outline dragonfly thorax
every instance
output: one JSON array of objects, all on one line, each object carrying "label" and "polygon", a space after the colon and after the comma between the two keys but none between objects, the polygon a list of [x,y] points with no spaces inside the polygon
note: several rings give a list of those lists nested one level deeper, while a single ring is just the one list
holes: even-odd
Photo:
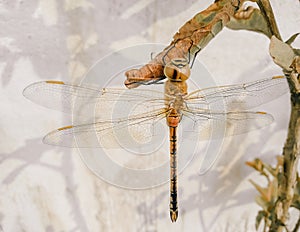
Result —
[{"label": "dragonfly thorax", "polygon": [[186,105],[185,103],[182,95],[178,95],[170,101],[168,106],[169,110],[169,111],[167,114],[167,122],[168,126],[173,127],[177,127],[182,118],[182,109],[187,106]]},{"label": "dragonfly thorax", "polygon": [[186,107],[186,104],[185,103],[182,95],[176,95],[174,99],[172,99],[169,103],[169,107],[174,109],[179,112],[185,107]]}]

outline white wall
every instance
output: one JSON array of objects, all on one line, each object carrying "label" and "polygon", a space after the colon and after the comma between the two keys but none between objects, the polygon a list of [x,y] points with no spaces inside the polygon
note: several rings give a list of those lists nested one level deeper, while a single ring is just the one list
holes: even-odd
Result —
[{"label": "white wall", "polygon": [[[270,112],[276,121],[269,127],[225,140],[221,157],[212,170],[203,176],[196,175],[200,165],[194,162],[179,176],[179,199],[180,215],[178,220],[174,225],[170,222],[168,210],[169,190],[168,184],[148,190],[127,190],[113,186],[98,178],[83,164],[76,150],[48,146],[41,142],[42,137],[51,130],[69,124],[71,120],[60,112],[52,111],[34,104],[22,96],[22,90],[32,82],[50,79],[60,79],[66,81],[80,80],[94,63],[109,53],[118,49],[138,44],[151,42],[168,44],[172,36],[183,23],[212,2],[207,0],[203,1],[187,0],[183,1],[127,0],[102,1],[90,0],[29,0],[0,1],[0,72],[1,76],[0,109],[0,231],[10,232],[25,231],[148,231],[254,231],[255,216],[259,208],[253,201],[257,193],[248,181],[250,178],[265,183],[254,171],[245,166],[244,162],[259,157],[270,163],[275,163],[275,156],[281,153],[289,117],[289,97],[286,95],[258,108]],[[238,32],[224,29],[206,48],[197,59],[205,65],[217,84],[230,84],[250,81],[274,75],[281,75],[280,69],[273,64],[268,54],[268,39],[262,35],[248,32]],[[274,1],[272,3],[282,36],[286,39],[293,34],[300,31],[300,12],[299,1]],[[201,77],[196,81],[201,87]]]}]

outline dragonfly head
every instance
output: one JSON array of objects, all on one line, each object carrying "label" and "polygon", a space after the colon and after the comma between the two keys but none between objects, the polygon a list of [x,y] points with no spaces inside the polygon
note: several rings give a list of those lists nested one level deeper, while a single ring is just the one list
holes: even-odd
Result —
[{"label": "dragonfly head", "polygon": [[172,59],[169,63],[165,65],[164,69],[164,73],[167,78],[172,81],[176,81],[180,82],[185,81],[189,78],[190,74],[190,68],[187,59],[182,58],[178,58],[176,59]]}]

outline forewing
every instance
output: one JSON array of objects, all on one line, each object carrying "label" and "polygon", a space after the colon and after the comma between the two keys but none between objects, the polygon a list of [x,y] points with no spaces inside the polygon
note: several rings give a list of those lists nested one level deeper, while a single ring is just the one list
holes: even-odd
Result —
[{"label": "forewing", "polygon": [[100,96],[101,96],[102,90],[95,87],[89,86],[80,86],[66,83],[59,81],[40,81],[42,82],[37,82],[30,85],[25,88],[23,92],[24,96],[35,103],[48,108],[64,112],[71,113],[74,105],[76,101],[81,102],[89,102],[89,104],[95,103]]},{"label": "forewing", "polygon": [[[63,112],[72,113],[75,107],[76,113],[84,113],[84,108],[93,107],[101,101],[105,106],[117,101],[122,102],[130,102],[132,103],[152,101],[154,105],[157,98],[159,105],[162,101],[163,95],[161,92],[150,90],[142,90],[134,89],[130,90],[126,89],[109,89],[101,88],[95,85],[82,84],[78,85],[56,81],[43,81],[34,83],[25,88],[23,92],[23,95],[30,100],[38,104],[48,108],[58,110]],[[104,113],[106,109],[102,109]]]},{"label": "forewing", "polygon": [[273,100],[288,92],[288,87],[286,79],[281,76],[260,80],[244,84],[215,87],[199,90],[192,93],[185,97],[185,101],[188,107],[191,111],[201,109],[208,109],[216,111],[247,111],[247,110]]}]

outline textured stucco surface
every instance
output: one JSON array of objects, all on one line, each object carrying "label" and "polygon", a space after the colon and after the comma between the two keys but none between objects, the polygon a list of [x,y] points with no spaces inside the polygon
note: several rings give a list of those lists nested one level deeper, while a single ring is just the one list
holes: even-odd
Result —
[{"label": "textured stucco surface", "polygon": [[[70,123],[71,119],[59,112],[52,111],[31,103],[22,96],[22,90],[32,82],[50,79],[60,79],[66,81],[79,81],[92,64],[110,52],[126,47],[149,42],[168,44],[172,36],[183,23],[195,14],[209,5],[211,1],[186,0],[182,1],[129,0],[125,1],[67,0],[62,1],[52,0],[2,0],[0,4],[0,89],[0,137],[0,231],[10,232],[25,231],[148,231],[254,231],[254,219],[259,208],[253,201],[257,193],[247,180],[251,178],[259,181],[260,177],[243,164],[257,156],[270,163],[275,163],[275,156],[281,153],[286,133],[289,115],[288,94],[258,108],[270,112],[276,121],[270,126],[261,130],[227,139],[222,149],[222,155],[210,172],[203,176],[197,175],[198,163],[192,163],[180,176],[179,199],[181,212],[177,223],[172,224],[169,219],[168,206],[169,197],[167,184],[153,189],[137,191],[117,188],[99,179],[86,168],[75,150],[44,145],[40,140],[47,132]],[[208,45],[198,58],[208,69],[218,85],[245,82],[280,74],[280,69],[273,64],[268,54],[268,41],[266,37],[254,33],[232,31],[225,29]],[[271,0],[282,36],[286,39],[293,34],[300,31],[300,6],[297,0],[285,1]],[[201,87],[201,76],[196,81]],[[294,43],[300,47],[299,39]]]}]

